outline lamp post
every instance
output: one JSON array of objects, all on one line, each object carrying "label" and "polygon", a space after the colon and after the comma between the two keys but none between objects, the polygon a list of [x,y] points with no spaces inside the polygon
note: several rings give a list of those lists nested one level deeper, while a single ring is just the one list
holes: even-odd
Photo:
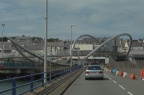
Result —
[{"label": "lamp post", "polygon": [[71,73],[72,61],[72,28],[74,25],[72,23],[71,28],[71,39],[70,52],[70,71]]},{"label": "lamp post", "polygon": [[47,43],[48,29],[48,0],[46,0],[46,18],[45,16],[46,24],[45,22],[46,26],[45,24],[46,31],[45,36],[45,45],[44,48],[45,46],[44,50],[45,52],[44,59],[44,83],[48,82],[47,81]]},{"label": "lamp post", "polygon": [[3,42],[3,35],[5,24],[2,24],[3,29],[2,34],[2,48],[1,53],[3,58],[3,48],[4,50]]},{"label": "lamp post", "polygon": [[79,47],[77,53],[78,51],[78,64],[81,65],[80,62],[80,49]]}]

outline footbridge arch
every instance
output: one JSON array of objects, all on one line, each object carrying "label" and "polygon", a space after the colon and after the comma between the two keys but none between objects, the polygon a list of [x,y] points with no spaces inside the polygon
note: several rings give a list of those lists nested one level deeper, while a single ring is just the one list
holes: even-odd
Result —
[{"label": "footbridge arch", "polygon": [[[72,45],[72,49],[71,50],[73,51],[75,47],[76,44],[80,38],[84,37],[88,37],[92,38],[97,42],[95,43],[99,43],[99,46],[95,48],[89,53],[88,54],[87,56],[82,59],[83,60],[85,60],[89,57],[95,52],[96,52],[101,48],[105,46],[106,44],[115,39],[116,39],[121,36],[128,36],[129,38],[129,44],[130,42],[129,47],[128,52],[127,52],[125,57],[127,57],[130,51],[132,43],[132,38],[130,34],[126,33],[122,33],[122,34],[117,35],[111,38],[110,38],[104,42],[103,43],[95,37],[87,34],[82,35],[77,38]],[[44,59],[41,57],[35,54],[30,51],[19,45],[14,41],[10,38],[9,39],[19,52],[22,56],[29,60],[29,61],[37,63],[36,62],[36,61],[29,58],[25,55],[23,54],[19,48],[22,48],[23,49],[35,57],[40,58],[38,59],[42,60],[42,63]],[[67,60],[68,61],[64,63],[67,63],[69,61],[70,57],[70,55]],[[59,64],[62,65],[66,65],[64,64]],[[67,65],[69,65],[68,63]]]},{"label": "footbridge arch", "polygon": [[111,38],[110,38],[101,44],[96,48],[93,50],[84,58],[81,60],[84,60],[91,56],[93,53],[97,51],[109,42],[121,36],[128,36],[130,40],[128,41],[130,41],[129,44],[130,42],[129,46],[128,51],[125,57],[127,58],[131,49],[132,41],[132,36],[130,34],[126,33],[122,33],[122,34],[117,35]]},{"label": "footbridge arch", "polygon": [[100,43],[100,42],[97,38],[93,36],[88,34],[84,34],[84,35],[79,36],[74,42],[72,45],[72,50],[73,50],[75,46],[79,39],[86,36],[92,38],[96,41],[98,42],[96,43]]}]

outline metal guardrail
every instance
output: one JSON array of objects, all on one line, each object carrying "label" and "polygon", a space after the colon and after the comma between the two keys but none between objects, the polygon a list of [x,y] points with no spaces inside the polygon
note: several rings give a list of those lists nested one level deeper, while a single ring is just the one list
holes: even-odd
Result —
[{"label": "metal guardrail", "polygon": [[[33,90],[37,88],[45,85],[47,83],[44,83],[44,73],[47,73],[48,75],[48,77],[45,79],[49,80],[46,82],[49,83],[53,80],[55,80],[61,77],[62,76],[63,76],[74,71],[83,67],[80,65],[77,66],[74,66],[70,68],[66,68],[58,70],[52,71],[51,74],[52,74],[51,76],[51,80],[50,82],[50,77],[49,77],[50,72],[45,72],[34,74],[24,76],[12,78],[8,79],[0,80],[0,83],[5,82],[6,82],[10,81],[11,83],[11,87],[6,89],[2,89],[0,90],[0,94],[7,95],[21,95],[25,93],[31,91],[29,92],[33,92]],[[17,82],[17,81],[22,80],[24,79],[28,79],[28,82],[18,85]],[[41,77],[37,79],[34,78],[38,76],[39,76]],[[18,91],[21,87],[22,89],[22,91]],[[3,94],[5,93],[11,93],[9,94]],[[71,72],[70,71],[71,68]]]}]

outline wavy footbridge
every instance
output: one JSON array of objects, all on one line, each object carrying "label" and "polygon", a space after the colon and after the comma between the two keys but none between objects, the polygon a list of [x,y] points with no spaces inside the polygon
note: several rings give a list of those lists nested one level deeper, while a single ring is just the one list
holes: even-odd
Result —
[{"label": "wavy footbridge", "polygon": [[[87,34],[82,35],[77,38],[72,45],[72,52],[75,48],[76,44],[78,44],[79,40],[80,39],[84,37],[89,37],[94,39],[96,43],[100,44],[97,46],[99,47],[97,47],[90,52],[89,52],[87,56],[86,56],[82,59],[80,60],[82,61],[87,60],[92,54],[93,56],[93,52],[94,53],[108,52],[107,55],[108,53],[110,57],[113,53],[114,53],[118,54],[118,50],[117,52],[114,48],[116,44],[116,39],[121,38],[119,37],[127,36],[129,39],[129,47],[127,52],[122,54],[125,56],[123,57],[127,58],[129,54],[131,48],[132,42],[132,38],[130,34],[126,33],[122,33],[122,34],[117,35],[103,42],[99,42],[101,41],[97,39],[97,38]],[[44,58],[32,52],[26,48],[23,47],[15,42],[12,38],[8,38],[19,53],[25,58],[31,62],[37,63],[41,62],[42,63],[44,62]],[[57,65],[66,66],[70,65],[69,62],[70,64],[69,60],[70,62],[70,56],[67,56],[67,60],[64,62],[60,63],[56,62],[52,62],[48,61],[48,65],[50,63]],[[42,61],[37,61],[26,56],[22,51],[24,51],[28,53],[32,56],[39,59],[40,60]],[[62,56],[58,56],[56,57],[60,57]],[[71,51],[70,49],[69,53]]]}]

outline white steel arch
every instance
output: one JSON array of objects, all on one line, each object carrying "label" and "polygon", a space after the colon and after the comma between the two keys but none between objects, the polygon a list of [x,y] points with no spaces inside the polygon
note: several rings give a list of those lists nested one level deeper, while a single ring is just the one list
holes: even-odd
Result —
[{"label": "white steel arch", "polygon": [[[122,33],[122,34],[117,35],[107,40],[101,44],[96,48],[92,51],[84,58],[81,60],[85,60],[86,59],[100,48],[106,44],[110,41],[111,41],[116,38],[122,36],[128,36],[130,39],[130,44],[129,49],[126,55],[126,57],[127,57],[130,51],[132,43],[132,38],[130,34],[126,33]],[[37,61],[32,60],[24,55],[19,49],[20,48],[24,49],[26,51],[32,55],[38,58],[43,61],[44,59],[43,58],[39,56],[24,48],[19,45],[13,40],[10,38],[9,39],[16,48],[20,53],[21,55],[27,59],[32,62],[36,62]],[[74,42],[72,45],[72,52],[74,48],[79,39],[86,36],[90,37],[94,39],[99,43],[101,42],[96,38],[90,35],[86,34],[79,36]],[[69,61],[70,57],[69,57],[67,61]],[[62,65],[67,65],[65,64],[59,64]]]},{"label": "white steel arch", "polygon": [[81,60],[85,60],[86,59],[100,48],[104,45],[108,43],[110,41],[111,41],[116,38],[121,36],[125,36],[125,35],[129,37],[130,39],[130,44],[126,57],[128,56],[131,49],[132,42],[132,38],[130,34],[126,33],[122,33],[122,34],[117,35],[109,39],[104,42],[98,47],[96,48],[92,51],[84,58]]},{"label": "white steel arch", "polygon": [[75,46],[79,39],[86,36],[90,37],[94,39],[99,43],[100,43],[100,41],[94,37],[88,34],[84,34],[80,36],[79,36],[74,42],[72,45],[72,50],[73,50]]}]

